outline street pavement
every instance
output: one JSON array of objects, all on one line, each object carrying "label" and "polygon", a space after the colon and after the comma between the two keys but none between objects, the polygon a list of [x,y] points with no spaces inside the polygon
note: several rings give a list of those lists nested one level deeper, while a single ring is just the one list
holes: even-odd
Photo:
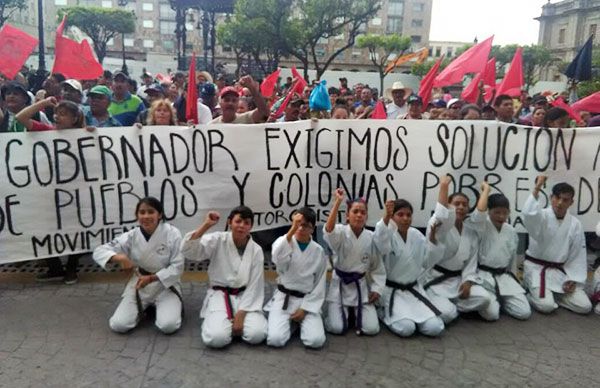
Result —
[{"label": "street pavement", "polygon": [[[118,303],[125,280],[82,281],[74,286],[5,281],[0,276],[0,387],[327,387],[484,387],[488,386],[533,387],[600,387],[600,315],[579,316],[563,310],[548,316],[534,314],[529,321],[521,322],[504,316],[496,323],[487,323],[475,318],[461,318],[447,329],[441,338],[434,339],[417,336],[407,339],[398,338],[385,329],[376,337],[359,337],[352,333],[342,336],[329,336],[323,350],[306,350],[296,335],[284,349],[272,349],[265,345],[251,346],[237,341],[222,351],[207,348],[201,343],[199,311],[207,286],[205,281],[187,281],[183,283],[186,316],[180,331],[172,335],[161,334],[148,318],[130,333],[123,335],[109,331],[108,320]],[[268,285],[268,296],[273,285],[272,280]]]}]

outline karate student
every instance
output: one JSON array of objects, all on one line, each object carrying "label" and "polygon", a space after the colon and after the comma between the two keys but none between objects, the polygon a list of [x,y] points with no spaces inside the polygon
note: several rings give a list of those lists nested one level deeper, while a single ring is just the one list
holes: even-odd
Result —
[{"label": "karate student", "polygon": [[245,206],[240,206],[232,209],[227,221],[230,231],[204,234],[212,227],[218,223],[220,216],[218,212],[210,211],[198,229],[185,235],[182,244],[182,253],[187,259],[200,261],[209,260],[208,274],[209,278],[209,286],[200,315],[204,319],[201,330],[202,341],[209,347],[219,348],[228,345],[234,336],[241,336],[242,340],[252,344],[258,344],[266,338],[267,323],[262,311],[264,296],[264,258],[262,250],[258,244],[252,240],[250,233],[253,223],[253,211]]},{"label": "karate student", "polygon": [[547,176],[538,176],[533,191],[525,203],[521,213],[524,225],[529,235],[529,246],[526,252],[524,267],[524,284],[528,291],[528,298],[532,306],[537,310],[543,313],[549,313],[561,306],[577,313],[586,314],[592,310],[592,304],[582,288],[587,278],[587,253],[583,228],[579,220],[568,213],[568,208],[572,205],[575,192],[573,187],[566,183],[559,183],[553,186],[550,201],[551,207],[543,209],[539,200],[539,194],[547,179]]},{"label": "karate student", "polygon": [[376,310],[374,304],[379,298],[385,286],[385,270],[378,252],[373,242],[373,233],[365,228],[368,211],[366,202],[362,199],[350,200],[347,205],[347,224],[336,224],[339,208],[344,199],[344,191],[338,188],[334,193],[334,203],[326,224],[324,228],[324,238],[333,252],[337,255],[333,264],[334,269],[327,297],[327,308],[326,329],[333,334],[341,334],[346,332],[351,314],[355,317],[355,326],[357,334],[376,335],[379,331],[379,324]]},{"label": "karate student", "polygon": [[509,200],[502,194],[490,194],[490,187],[486,181],[481,184],[481,193],[476,210],[464,223],[473,228],[480,238],[479,253],[477,272],[467,276],[478,282],[488,293],[491,301],[485,310],[479,310],[480,315],[486,320],[498,320],[501,308],[509,315],[517,319],[526,320],[531,316],[531,309],[524,290],[516,277],[518,237],[513,227],[507,222],[510,212]]},{"label": "karate student", "polygon": [[436,230],[440,224],[447,221],[448,213],[447,208],[440,204],[436,206],[437,223],[432,226],[428,241],[422,233],[415,228],[411,227],[413,210],[412,206],[407,200],[400,199],[393,201],[387,201],[384,217],[377,223],[375,231],[375,244],[382,255],[387,277],[385,290],[382,296],[384,308],[380,310],[380,315],[383,321],[393,333],[403,337],[411,336],[417,329],[426,336],[439,336],[444,329],[444,321],[439,317],[441,313],[428,298],[419,279],[424,271],[434,266],[443,256],[443,245],[436,242]]},{"label": "karate student", "polygon": [[123,292],[121,301],[108,323],[113,331],[123,333],[134,328],[142,317],[145,309],[150,305],[156,305],[156,318],[155,325],[164,333],[172,333],[180,328],[183,310],[180,281],[184,266],[184,259],[180,253],[181,233],[177,228],[163,221],[163,207],[160,201],[151,196],[138,201],[135,212],[139,226],[121,235],[112,241],[96,248],[93,254],[94,260],[105,269],[108,263],[117,263],[124,269],[134,269],[134,273]]},{"label": "karate student", "polygon": [[[429,298],[441,312],[440,316],[446,325],[458,316],[458,311],[484,311],[491,302],[491,298],[486,290],[478,284],[478,280],[470,275],[476,272],[479,239],[475,231],[464,225],[464,221],[468,215],[469,205],[469,199],[465,194],[458,192],[451,195],[448,199],[450,207],[450,216],[445,225],[450,228],[439,240],[444,244],[444,258],[423,276],[425,289]],[[442,177],[440,184],[440,198],[445,192],[447,195],[450,182],[450,177]],[[433,216],[428,225],[428,234],[435,220]]]},{"label": "karate student", "polygon": [[311,348],[321,348],[326,340],[321,311],[325,299],[326,285],[327,261],[322,247],[312,240],[311,236],[314,230],[316,221],[316,214],[312,209],[305,207],[295,212],[292,218],[292,225],[287,234],[278,238],[272,245],[272,259],[278,273],[277,288],[272,298],[265,308],[269,312],[268,321],[267,344],[271,346],[280,347],[284,346],[290,338],[291,332],[291,321],[300,325],[300,338],[305,346]]}]

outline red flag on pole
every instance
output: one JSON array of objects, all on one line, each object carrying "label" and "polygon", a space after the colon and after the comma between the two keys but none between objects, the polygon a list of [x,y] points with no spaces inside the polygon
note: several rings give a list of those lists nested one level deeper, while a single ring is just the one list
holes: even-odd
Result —
[{"label": "red flag on pole", "polygon": [[195,52],[193,54],[190,63],[188,80],[186,100],[186,120],[191,121],[195,124],[198,124],[198,97],[195,72],[196,62]]},{"label": "red flag on pole", "polygon": [[600,91],[590,95],[572,104],[571,106],[574,110],[578,112],[583,111],[594,113],[600,113]]},{"label": "red flag on pole", "polygon": [[492,46],[493,36],[470,48],[450,63],[436,78],[433,86],[440,87],[454,84],[462,81],[465,74],[470,73],[478,73],[483,71],[486,65],[490,51]]},{"label": "red flag on pole", "polygon": [[569,116],[577,122],[581,122],[582,120],[580,116],[572,107],[565,103],[565,102],[562,97],[557,97],[554,101],[550,102],[550,105],[564,109],[569,115]]},{"label": "red flag on pole", "polygon": [[497,91],[497,95],[501,95],[504,94],[513,97],[519,97],[524,84],[523,77],[523,71],[522,52],[523,50],[520,46],[516,51],[509,68],[505,75],[504,79],[502,81],[498,86]]},{"label": "red flag on pole", "polygon": [[477,100],[479,96],[479,84],[482,79],[482,73],[477,73],[470,83],[465,87],[461,93],[461,99],[469,103],[474,104]]},{"label": "red flag on pole", "polygon": [[35,47],[38,43],[37,39],[22,31],[6,23],[0,31],[0,72],[10,79],[13,79],[20,70]]},{"label": "red flag on pole", "polygon": [[278,67],[278,69],[265,78],[261,84],[260,87],[261,94],[265,97],[270,97],[273,95],[273,91],[277,83],[281,70]]},{"label": "red flag on pole", "polygon": [[63,33],[66,21],[67,15],[65,15],[56,32],[55,51],[55,59],[52,73],[61,73],[66,77],[80,80],[95,79],[102,75],[103,71],[102,65],[97,61],[88,42],[84,39],[80,43],[64,37]]},{"label": "red flag on pole", "polygon": [[291,71],[294,81],[294,83],[287,94],[284,100],[277,110],[274,116],[279,117],[284,111],[292,97],[296,94],[300,94],[301,95],[304,89],[307,85],[307,83],[304,79],[298,72],[295,67],[291,67]]},{"label": "red flag on pole", "polygon": [[487,63],[485,68],[482,73],[478,73],[464,90],[461,94],[461,99],[462,99],[470,103],[476,103],[479,97],[479,85],[480,81],[483,81],[484,87],[487,86],[485,89],[485,96],[484,98],[487,102],[491,97],[491,95],[495,86],[495,58],[491,58]]},{"label": "red flag on pole", "polygon": [[418,95],[422,98],[423,103],[423,107],[426,107],[431,97],[431,93],[434,83],[435,78],[438,73],[441,63],[443,60],[444,56],[442,55],[421,81]]},{"label": "red flag on pole", "polygon": [[372,119],[387,119],[387,115],[385,107],[381,99],[380,98],[377,102],[375,107],[370,117]]}]

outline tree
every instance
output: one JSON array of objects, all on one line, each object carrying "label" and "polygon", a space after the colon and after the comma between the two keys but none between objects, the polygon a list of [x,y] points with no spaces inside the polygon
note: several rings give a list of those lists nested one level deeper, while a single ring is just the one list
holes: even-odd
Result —
[{"label": "tree", "polygon": [[384,78],[394,69],[392,68],[387,71],[388,58],[393,54],[400,56],[411,46],[411,38],[406,36],[394,35],[372,35],[368,34],[357,37],[357,47],[362,48],[368,48],[370,59],[374,65],[378,70],[380,78],[380,93],[383,93]]},{"label": "tree", "polygon": [[0,0],[0,27],[2,27],[11,16],[17,11],[24,11],[27,7],[27,0]]},{"label": "tree", "polygon": [[[538,81],[538,76],[540,71],[556,62],[557,60],[546,47],[539,45],[532,45],[528,46],[523,46],[523,73],[526,90]],[[515,44],[503,46],[493,46],[491,55],[496,57],[497,73],[498,78],[503,77],[505,66],[511,62],[518,46]]]},{"label": "tree", "polygon": [[95,7],[84,7],[76,6],[59,9],[58,18],[62,19],[63,15],[67,13],[67,25],[72,25],[77,27],[89,37],[92,41],[94,49],[100,63],[102,63],[106,55],[107,43],[118,34],[125,34],[135,32],[135,16],[133,12],[119,9],[107,9]]},{"label": "tree", "polygon": [[[431,59],[421,63],[414,63],[411,68],[411,73],[417,76],[422,77],[428,73],[435,64],[437,60],[431,60]],[[439,71],[443,70],[453,59],[448,58],[444,58],[441,63]]]},{"label": "tree", "polygon": [[[281,36],[284,51],[297,58],[304,65],[304,78],[308,80],[308,69],[311,61],[318,80],[337,56],[355,44],[356,37],[360,34],[367,23],[381,8],[380,0],[296,0],[294,11],[295,18],[287,22],[287,34]],[[340,37],[341,46],[333,48],[331,53],[326,50],[319,52],[318,47],[323,41],[336,37]]]}]

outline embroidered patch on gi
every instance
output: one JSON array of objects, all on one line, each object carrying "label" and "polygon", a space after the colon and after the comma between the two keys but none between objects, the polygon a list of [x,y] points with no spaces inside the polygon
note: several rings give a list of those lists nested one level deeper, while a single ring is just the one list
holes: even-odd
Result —
[{"label": "embroidered patch on gi", "polygon": [[166,244],[161,244],[158,248],[156,252],[157,254],[161,255],[165,255],[167,252],[168,246],[167,248]]}]

